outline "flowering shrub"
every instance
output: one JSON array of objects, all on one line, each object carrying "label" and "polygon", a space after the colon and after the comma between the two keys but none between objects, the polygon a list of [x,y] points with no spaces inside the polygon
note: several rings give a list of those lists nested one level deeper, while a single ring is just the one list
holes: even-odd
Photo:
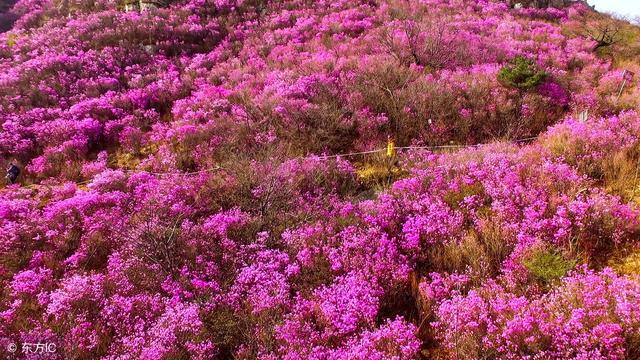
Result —
[{"label": "flowering shrub", "polygon": [[[14,159],[22,170],[17,183],[0,187],[0,353],[12,343],[55,342],[59,359],[416,359],[421,357],[464,358],[637,358],[640,345],[640,284],[632,266],[605,267],[615,259],[636,259],[640,229],[638,179],[640,118],[631,99],[637,91],[628,89],[616,103],[623,71],[593,51],[594,43],[574,29],[595,14],[580,3],[560,8],[510,8],[507,2],[490,0],[328,1],[173,1],[168,7],[142,12],[124,12],[119,2],[104,0],[87,2],[19,0],[12,9],[13,27],[0,35],[0,155],[3,165]],[[455,151],[409,150],[401,147],[467,144],[489,143]],[[385,154],[339,155],[382,148],[392,138],[398,147]],[[573,115],[588,109],[590,119],[581,122]],[[508,139],[540,137],[530,142],[508,143]]]},{"label": "flowering shrub", "polygon": [[539,356],[558,358],[624,358],[635,353],[635,349],[624,347],[625,339],[630,344],[637,343],[639,319],[636,307],[640,295],[637,281],[619,277],[609,268],[599,273],[590,271],[575,273],[564,279],[562,284],[550,293],[531,299],[512,293],[495,283],[490,283],[477,290],[470,291],[466,296],[458,295],[441,303],[437,310],[438,320],[434,324],[441,332],[444,341],[451,350],[475,357],[481,354],[492,354],[499,357],[516,358]]}]

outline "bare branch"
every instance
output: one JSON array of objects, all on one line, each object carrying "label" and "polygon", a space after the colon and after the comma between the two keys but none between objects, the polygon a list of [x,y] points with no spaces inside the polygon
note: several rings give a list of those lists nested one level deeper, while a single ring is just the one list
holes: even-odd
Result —
[{"label": "bare branch", "polygon": [[620,28],[614,25],[610,24],[601,24],[593,28],[586,28],[585,32],[588,37],[596,43],[593,49],[594,51],[600,48],[610,46],[616,44],[620,39],[619,34]]}]

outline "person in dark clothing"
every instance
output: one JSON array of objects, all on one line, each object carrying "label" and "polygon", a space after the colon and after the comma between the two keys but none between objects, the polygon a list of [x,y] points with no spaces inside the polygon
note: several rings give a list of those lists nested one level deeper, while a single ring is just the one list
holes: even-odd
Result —
[{"label": "person in dark clothing", "polygon": [[6,178],[9,184],[15,184],[16,181],[20,173],[20,168],[14,163],[16,162],[11,162],[8,167],[7,170]]}]

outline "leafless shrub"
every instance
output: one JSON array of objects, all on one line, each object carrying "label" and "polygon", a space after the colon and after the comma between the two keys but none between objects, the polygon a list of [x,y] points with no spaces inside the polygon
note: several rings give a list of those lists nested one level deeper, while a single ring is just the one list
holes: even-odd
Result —
[{"label": "leafless shrub", "polygon": [[180,235],[180,229],[181,219],[167,220],[152,216],[145,216],[124,234],[126,240],[130,242],[132,248],[135,254],[146,263],[156,266],[162,270],[165,274],[172,274],[176,272],[181,264],[180,263],[184,258],[185,252],[185,248],[181,242]]},{"label": "leafless shrub", "polygon": [[448,67],[455,66],[463,56],[463,46],[457,39],[455,29],[450,29],[444,22],[432,22],[422,23],[411,20],[404,20],[400,27],[400,31],[404,39],[399,39],[388,29],[384,31],[381,37],[383,45],[392,56],[400,62],[406,64],[414,63],[418,65],[426,67],[432,70],[437,70]]},{"label": "leafless shrub", "polygon": [[596,42],[596,44],[593,49],[594,51],[598,49],[603,47],[607,47],[615,44],[620,41],[620,28],[614,24],[606,23],[601,23],[590,27],[585,28],[585,32],[588,37],[592,40]]}]

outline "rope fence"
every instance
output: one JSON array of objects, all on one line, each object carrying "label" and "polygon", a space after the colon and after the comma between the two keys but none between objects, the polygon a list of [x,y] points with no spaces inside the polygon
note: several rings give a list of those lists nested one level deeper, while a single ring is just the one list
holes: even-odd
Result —
[{"label": "rope fence", "polygon": [[[435,150],[458,149],[478,148],[484,146],[492,144],[493,143],[479,143],[481,144],[461,145],[443,145],[421,146],[415,146],[393,147],[394,150],[409,150],[430,151]],[[346,153],[341,154],[325,155],[304,156],[293,158],[290,160],[317,158],[317,159],[326,160],[338,158],[344,158],[363,155],[388,152],[390,148],[381,148],[367,151]],[[210,168],[191,172],[148,172],[137,170],[132,170],[128,169],[124,170],[119,170],[127,173],[139,173],[144,172],[148,174],[159,176],[189,176],[216,171],[222,169],[221,165]],[[537,139],[539,137],[528,137],[509,141],[517,144],[529,142]],[[90,179],[87,183],[92,181]]]},{"label": "rope fence", "polygon": [[[315,158],[317,159],[326,160],[340,158],[345,158],[364,155],[380,153],[388,153],[398,151],[433,151],[451,149],[462,149],[477,148],[491,144],[493,143],[485,143],[466,145],[442,145],[420,146],[410,146],[396,147],[391,143],[385,148],[381,148],[367,151],[328,155],[303,156],[294,158],[290,160]],[[224,168],[220,166],[213,167],[191,172],[151,172],[142,170],[126,169],[112,169],[115,171],[119,171],[130,174],[137,174],[144,173],[160,177],[190,176],[217,171]],[[518,144],[533,141],[539,137],[528,137],[509,141],[512,143]],[[77,185],[86,185],[93,182],[93,178],[77,183]],[[37,184],[32,184],[29,187]]]},{"label": "rope fence", "polygon": [[[392,150],[421,150],[425,151],[434,150],[459,149],[476,148],[492,144],[493,143],[479,143],[481,144],[461,145],[442,145],[420,146],[415,146],[393,147]],[[348,157],[360,155],[387,152],[389,151],[389,148],[382,148],[373,150],[368,151],[340,154],[317,156],[317,158],[324,159],[329,159],[343,157]],[[538,139],[538,137],[528,137],[526,138],[517,139],[515,140],[511,140],[512,143],[523,143],[532,141]],[[300,159],[311,158],[311,155],[306,157],[300,157]]]}]

